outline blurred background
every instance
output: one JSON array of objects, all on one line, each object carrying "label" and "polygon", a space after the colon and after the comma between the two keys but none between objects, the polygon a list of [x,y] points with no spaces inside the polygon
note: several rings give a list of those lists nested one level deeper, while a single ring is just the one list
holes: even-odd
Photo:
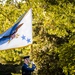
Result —
[{"label": "blurred background", "polygon": [[[0,34],[1,34],[6,31],[6,30],[12,26],[13,26],[16,21],[23,13],[27,13],[27,12],[31,7],[32,9],[32,14],[33,18],[32,22],[33,34],[33,48],[30,47],[32,46],[28,46],[21,48],[17,49],[5,50],[0,51],[0,75],[21,75],[22,70],[21,69],[23,62],[22,57],[26,55],[30,55],[31,56],[31,60],[35,60],[34,61],[37,67],[33,74],[34,75],[75,75],[75,0],[0,0]],[[32,52],[31,50],[32,48]]]}]

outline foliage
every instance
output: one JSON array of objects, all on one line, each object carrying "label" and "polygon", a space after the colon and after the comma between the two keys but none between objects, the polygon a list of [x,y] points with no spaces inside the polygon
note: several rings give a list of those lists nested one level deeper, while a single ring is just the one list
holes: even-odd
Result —
[{"label": "foliage", "polygon": [[[0,5],[0,30],[1,28],[0,33],[4,33],[2,32],[5,31],[14,24],[14,23],[19,16],[25,12],[23,11],[27,12],[29,8],[33,7],[32,8],[33,14],[33,48],[31,56],[34,60],[37,66],[37,70],[36,71],[38,75],[70,75],[74,75],[75,73],[75,40],[75,5],[74,7],[75,1],[73,0],[26,0],[26,3],[19,3],[16,5],[12,4],[8,4],[9,2],[4,6]],[[26,47],[24,48],[4,51],[0,51],[0,57],[4,59],[8,62],[18,63],[17,62],[18,60],[20,64],[21,56],[27,55],[30,51],[29,48],[31,47]],[[11,9],[13,10],[10,10]]]}]

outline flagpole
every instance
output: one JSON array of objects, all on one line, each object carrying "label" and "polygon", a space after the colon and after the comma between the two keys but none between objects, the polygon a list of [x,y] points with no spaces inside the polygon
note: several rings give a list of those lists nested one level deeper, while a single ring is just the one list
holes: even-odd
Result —
[{"label": "flagpole", "polygon": [[33,44],[31,44],[30,47],[30,54],[33,59]]},{"label": "flagpole", "polygon": [[[30,48],[31,59],[33,59],[32,62],[34,62],[33,55],[33,43],[32,45],[31,43]],[[35,71],[35,75],[37,75],[37,71],[36,73],[37,69],[36,67]]]}]

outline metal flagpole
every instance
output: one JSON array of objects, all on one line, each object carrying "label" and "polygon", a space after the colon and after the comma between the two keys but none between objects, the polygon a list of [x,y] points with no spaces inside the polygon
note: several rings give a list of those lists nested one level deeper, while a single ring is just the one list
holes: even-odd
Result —
[{"label": "metal flagpole", "polygon": [[30,54],[33,59],[33,44],[31,44],[30,47]]}]

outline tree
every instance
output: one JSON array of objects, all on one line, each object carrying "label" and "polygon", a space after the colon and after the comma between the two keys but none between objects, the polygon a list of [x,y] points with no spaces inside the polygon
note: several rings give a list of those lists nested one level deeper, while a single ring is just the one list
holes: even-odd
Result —
[{"label": "tree", "polygon": [[[65,0],[59,1],[55,0],[51,1],[53,0],[27,0],[25,4],[21,3],[17,3],[19,4],[16,6],[12,4],[13,5],[8,4],[8,2],[5,6],[1,6],[0,17],[1,15],[0,21],[1,19],[1,25],[3,25],[4,25],[4,29],[3,30],[2,28],[0,32],[1,33],[7,29],[15,22],[17,18],[31,7],[32,7],[33,15],[33,51],[31,56],[32,56],[37,65],[37,69],[36,71],[38,75],[50,75],[48,74],[55,75],[74,75],[75,61],[75,56],[74,51],[75,53],[75,46],[74,48],[75,42],[74,43],[75,34],[74,36],[75,32],[75,16],[74,10],[75,12],[75,5],[74,7],[75,1],[73,0],[74,1],[69,0]],[[25,55],[26,55],[24,49],[28,52],[27,53],[30,51],[29,48],[28,46],[27,48],[17,49],[10,51],[4,51],[0,52],[4,54],[0,55],[5,58],[6,56],[11,58],[7,60],[13,62],[14,56],[17,56],[19,55],[19,52],[22,56]],[[20,60],[20,56],[17,61],[17,57],[16,57],[14,63]],[[5,55],[6,52],[10,53],[9,54],[9,56]],[[12,59],[10,56],[11,52],[12,54]],[[3,27],[1,26],[0,27],[1,28]],[[13,10],[8,10],[11,9]],[[14,17],[13,15],[14,13]]]}]

